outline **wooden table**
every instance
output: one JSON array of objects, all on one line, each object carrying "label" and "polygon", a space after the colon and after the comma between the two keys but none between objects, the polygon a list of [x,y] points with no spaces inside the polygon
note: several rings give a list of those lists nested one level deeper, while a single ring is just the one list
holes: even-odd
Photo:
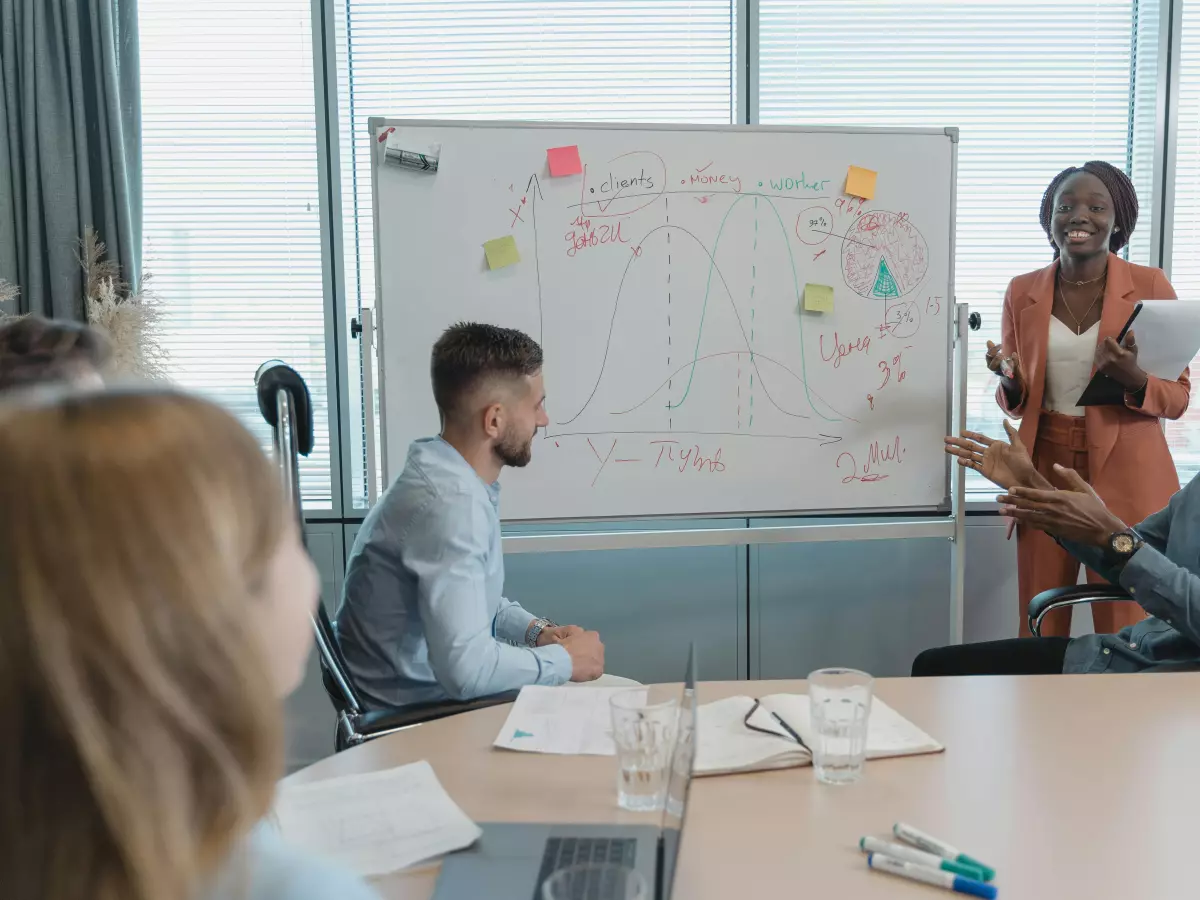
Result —
[{"label": "wooden table", "polygon": [[[868,762],[865,780],[849,788],[817,785],[809,768],[695,780],[682,846],[675,900],[750,900],[754,898],[928,898],[954,895],[867,870],[856,843],[862,834],[887,835],[894,821],[906,820],[996,867],[1001,897],[1157,900],[1200,896],[1194,868],[1200,837],[1200,674],[881,679],[876,694],[946,745],[945,754]],[[490,748],[509,710],[506,705],[429,723],[331,757],[291,776],[297,783],[428,759],[448,792],[475,821],[646,822],[654,819],[615,808],[614,759],[523,754]],[[436,867],[381,878],[376,885],[385,898],[420,900],[432,896]],[[732,695],[805,690],[803,681],[706,683],[699,690],[701,703]]]}]

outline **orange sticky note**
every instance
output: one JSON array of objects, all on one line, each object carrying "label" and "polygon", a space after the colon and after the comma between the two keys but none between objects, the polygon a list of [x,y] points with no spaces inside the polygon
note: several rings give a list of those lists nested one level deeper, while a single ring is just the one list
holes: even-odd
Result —
[{"label": "orange sticky note", "polygon": [[552,177],[558,177],[582,174],[582,165],[579,150],[576,145],[562,147],[548,149],[547,154],[549,170]]},{"label": "orange sticky note", "polygon": [[485,242],[483,246],[487,260],[489,269],[493,270],[503,268],[520,262],[520,255],[514,238],[511,234]]},{"label": "orange sticky note", "polygon": [[845,193],[854,196],[867,200],[874,199],[877,179],[877,172],[875,171],[851,165],[848,171],[846,182]]}]

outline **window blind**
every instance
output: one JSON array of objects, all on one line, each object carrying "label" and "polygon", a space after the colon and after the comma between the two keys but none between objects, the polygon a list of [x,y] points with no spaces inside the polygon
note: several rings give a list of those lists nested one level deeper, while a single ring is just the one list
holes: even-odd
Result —
[{"label": "window blind", "polygon": [[214,398],[236,413],[267,446],[270,434],[257,408],[253,377],[260,363],[276,357],[294,366],[306,380],[313,398],[316,436],[314,453],[301,461],[301,489],[306,508],[331,508],[331,484],[325,354],[325,302],[322,275],[310,0],[204,0],[141,0],[139,5],[143,122],[145,263],[166,311],[164,336],[173,378],[181,385]]},{"label": "window blind", "polygon": [[[338,0],[335,5],[344,264],[349,317],[374,304],[374,250],[372,238],[370,163],[364,140],[369,116],[589,121],[730,123],[733,117],[734,4],[727,0],[608,0],[421,0],[381,3],[370,0]],[[364,502],[362,434],[352,440],[350,455],[356,505]],[[362,422],[361,401],[352,390],[351,421]],[[350,349],[352,372],[361,370],[358,341]]]},{"label": "window blind", "polygon": [[[994,401],[995,381],[982,361],[988,338],[999,342],[1002,301],[1010,278],[1050,263],[1051,251],[1037,219],[1044,188],[1061,168],[1099,158],[1127,168],[1131,153],[1136,0],[1061,0],[1055,3],[1020,1],[1000,4],[959,0],[760,0],[760,120],[764,123],[960,127],[955,271],[957,299],[982,314],[983,328],[971,335],[967,409],[970,428],[1000,435],[1001,414]],[[1149,233],[1150,196],[1143,196],[1140,232]]]},{"label": "window blind", "polygon": [[[1177,155],[1175,174],[1174,217],[1170,271],[1172,284],[1182,300],[1200,300],[1200,259],[1194,250],[1200,240],[1200,211],[1196,208],[1200,198],[1200,2],[1187,0],[1183,4],[1178,98]],[[1200,471],[1200,399],[1197,395],[1200,381],[1200,357],[1192,363],[1193,394],[1189,411],[1180,421],[1167,423],[1167,439],[1178,468],[1181,482],[1185,484]]]}]

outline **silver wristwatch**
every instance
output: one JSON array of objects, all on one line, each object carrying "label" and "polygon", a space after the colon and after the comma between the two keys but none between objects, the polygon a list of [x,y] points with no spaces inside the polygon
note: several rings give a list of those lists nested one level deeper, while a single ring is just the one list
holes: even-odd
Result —
[{"label": "silver wristwatch", "polygon": [[530,647],[535,647],[542,631],[548,628],[552,628],[557,627],[555,623],[550,620],[543,618],[536,618],[529,626],[525,635],[525,643]]}]

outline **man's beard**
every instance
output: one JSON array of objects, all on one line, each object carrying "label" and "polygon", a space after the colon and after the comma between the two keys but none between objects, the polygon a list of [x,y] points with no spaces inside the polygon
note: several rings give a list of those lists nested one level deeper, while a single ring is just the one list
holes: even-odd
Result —
[{"label": "man's beard", "polygon": [[494,453],[503,465],[511,467],[524,467],[530,463],[532,456],[532,445],[533,439],[536,434],[536,430],[523,444],[510,435],[506,437],[494,447]]}]

